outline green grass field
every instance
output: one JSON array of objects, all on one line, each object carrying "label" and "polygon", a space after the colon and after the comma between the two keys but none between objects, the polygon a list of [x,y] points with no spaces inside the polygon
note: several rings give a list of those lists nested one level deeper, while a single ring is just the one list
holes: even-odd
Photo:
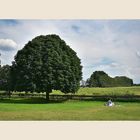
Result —
[{"label": "green grass field", "polygon": [[104,106],[105,102],[95,101],[69,101],[52,103],[46,103],[45,99],[2,99],[4,100],[0,100],[0,120],[140,120],[140,103],[136,102],[116,102],[116,106],[110,107]]},{"label": "green grass field", "polygon": [[[105,102],[101,101],[72,101],[58,102],[54,102],[46,103],[46,99],[36,99],[38,98],[30,99],[32,98],[26,99],[17,99],[11,98],[13,99],[1,99],[0,102],[0,120],[140,120],[140,102],[115,102],[117,106],[109,107],[104,106]],[[102,88],[80,88],[78,92],[75,94],[80,95],[131,95],[140,95],[140,87],[136,86],[138,87],[124,87]],[[52,94],[64,94],[63,92],[57,91],[54,90]]]},{"label": "green grass field", "polygon": [[[98,87],[93,88],[89,88],[87,87],[83,88],[81,87],[78,91],[78,92],[74,94],[79,95],[140,95],[140,86],[134,86],[130,87],[117,87],[101,88],[96,88]],[[50,94],[58,94],[62,95],[65,93],[60,92],[62,91],[56,90],[52,90],[54,91]],[[5,91],[0,91],[0,94],[5,94]],[[13,92],[13,94],[19,94],[19,92]],[[25,94],[25,92],[20,92],[20,94]],[[42,94],[46,94],[44,93],[39,93]],[[33,93],[36,94],[38,93]]]},{"label": "green grass field", "polygon": [[[140,95],[140,86],[134,86],[130,87],[117,87],[101,88],[90,88],[86,87],[84,88],[80,88],[76,94],[79,95],[131,95],[129,94],[134,95]],[[52,94],[63,94],[62,92],[58,91],[56,91],[54,90]]]}]

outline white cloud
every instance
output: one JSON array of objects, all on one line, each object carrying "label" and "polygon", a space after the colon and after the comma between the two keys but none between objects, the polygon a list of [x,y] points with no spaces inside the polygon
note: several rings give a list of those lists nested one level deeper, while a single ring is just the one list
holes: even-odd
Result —
[{"label": "white cloud", "polygon": [[137,50],[136,54],[140,59],[140,52],[138,51]]},{"label": "white cloud", "polygon": [[14,40],[8,39],[0,39],[0,50],[4,51],[8,51],[15,50],[17,46],[16,42],[12,41]]},{"label": "white cloud", "polygon": [[[124,75],[134,79],[134,82],[139,83],[140,81],[140,71],[136,70],[140,67],[140,61],[138,57],[139,55],[140,47],[140,33],[138,34],[134,32],[125,33],[120,31],[115,30],[115,31],[107,25],[105,25],[106,26],[96,34],[96,31],[92,38],[92,40],[84,40],[78,41],[82,44],[78,46],[84,46],[83,47],[83,54],[81,55],[83,62],[84,66],[85,65],[93,66],[84,70],[84,73],[89,73],[90,70],[91,72],[89,75],[93,72],[91,71],[99,70],[103,70],[112,76],[120,75]],[[117,66],[115,68],[111,67],[108,65],[100,65],[100,64],[102,60],[101,58],[107,58],[111,60],[115,63],[117,63],[113,66]],[[82,47],[80,47],[78,52],[80,52]],[[137,52],[137,56],[136,56],[135,52]]]}]

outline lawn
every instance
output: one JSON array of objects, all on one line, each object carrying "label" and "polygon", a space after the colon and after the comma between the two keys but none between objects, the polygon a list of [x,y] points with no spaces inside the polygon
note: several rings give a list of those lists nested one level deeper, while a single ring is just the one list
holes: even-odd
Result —
[{"label": "lawn", "polygon": [[104,102],[98,101],[74,101],[56,102],[52,102],[48,103],[43,99],[39,98],[41,99],[6,99],[0,100],[0,120],[140,120],[140,103],[138,102],[115,102],[117,106],[110,107],[104,106]]}]

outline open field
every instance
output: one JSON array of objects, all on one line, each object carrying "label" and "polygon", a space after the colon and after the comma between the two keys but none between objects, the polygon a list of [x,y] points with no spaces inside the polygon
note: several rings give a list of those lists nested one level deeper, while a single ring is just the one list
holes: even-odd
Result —
[{"label": "open field", "polygon": [[[120,102],[119,100],[115,102],[116,105],[112,107],[108,107],[104,106],[105,101],[75,101],[71,100],[65,101],[60,101],[60,100],[47,103],[45,99],[40,97],[41,98],[16,98],[12,97],[11,99],[0,99],[0,120],[140,120],[140,102],[138,101],[129,102],[130,100],[126,100],[127,102]],[[119,95],[140,95],[140,87],[124,87],[102,88],[89,88],[85,87],[87,88],[80,88],[76,95]],[[65,94],[54,90],[52,94],[61,95]],[[19,94],[18,92],[17,92],[13,94]],[[25,94],[23,93],[25,92],[21,93],[20,94]],[[2,90],[1,93],[3,93]]]},{"label": "open field", "polygon": [[85,94],[90,95],[125,95],[129,94],[140,95],[140,87],[136,86],[138,87],[117,87],[103,88],[80,88],[77,94],[81,95]]},{"label": "open field", "polygon": [[[96,88],[91,88],[87,87],[83,88],[81,87],[75,95],[119,95],[117,96],[122,95],[140,95],[140,86],[133,86],[131,87],[116,87],[102,88],[94,87]],[[63,95],[65,94],[58,90],[53,90],[53,92],[49,94]],[[0,94],[5,94],[5,91],[0,91]],[[13,94],[19,94],[19,92],[13,92]],[[25,94],[25,92],[20,92],[20,94]],[[45,96],[45,93],[38,93],[40,94],[44,94]],[[39,94],[37,93],[32,93],[35,94]]]},{"label": "open field", "polygon": [[[101,88],[89,88],[87,87],[83,88],[81,87],[76,94],[79,95],[140,95],[140,86],[133,86],[131,87],[117,87]],[[63,94],[62,92],[58,91],[53,91],[53,94]]]},{"label": "open field", "polygon": [[140,120],[140,103],[136,102],[115,102],[116,106],[111,107],[103,106],[105,102],[97,101],[75,101],[55,102],[46,103],[45,99],[6,99],[0,100],[0,120]]}]

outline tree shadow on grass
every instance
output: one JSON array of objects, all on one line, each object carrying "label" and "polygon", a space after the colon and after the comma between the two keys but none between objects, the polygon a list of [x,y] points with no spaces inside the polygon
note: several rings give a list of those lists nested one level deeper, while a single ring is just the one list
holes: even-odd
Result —
[{"label": "tree shadow on grass", "polygon": [[5,99],[0,99],[0,103],[4,103],[19,104],[48,104],[59,103],[63,103],[68,100],[52,100],[48,101],[44,98],[7,98]]},{"label": "tree shadow on grass", "polygon": [[[67,101],[69,101],[69,99],[57,99],[48,101],[44,98],[2,98],[4,99],[0,99],[0,103],[4,103],[19,104],[52,104],[59,103],[63,103]],[[127,102],[136,103],[140,103],[140,100],[138,99],[110,99],[114,102]],[[92,102],[96,101],[100,101],[105,102],[109,100],[102,98],[104,99],[96,99],[92,100],[94,99],[90,100],[92,99],[87,100],[89,99],[83,100],[85,99],[79,100],[70,100],[73,101],[82,101],[80,102],[85,101],[92,101]]]}]

